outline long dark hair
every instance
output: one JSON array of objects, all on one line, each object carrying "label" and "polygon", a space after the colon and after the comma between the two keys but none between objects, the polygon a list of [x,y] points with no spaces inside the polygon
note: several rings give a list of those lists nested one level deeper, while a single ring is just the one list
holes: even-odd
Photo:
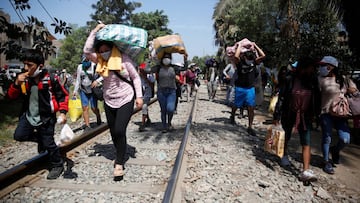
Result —
[{"label": "long dark hair", "polygon": [[108,47],[113,47],[114,43],[110,41],[99,40],[95,40],[94,44],[94,48],[95,52],[99,52],[99,50],[100,46],[105,45],[110,46]]},{"label": "long dark hair", "polygon": [[[306,56],[302,57],[298,60],[298,63],[296,67],[295,74],[300,80],[303,87],[309,88],[313,88],[312,87],[313,82],[316,77],[315,66],[316,68],[316,60],[313,59],[313,58]],[[306,72],[309,68],[313,68],[314,70],[312,74],[310,75]]]}]

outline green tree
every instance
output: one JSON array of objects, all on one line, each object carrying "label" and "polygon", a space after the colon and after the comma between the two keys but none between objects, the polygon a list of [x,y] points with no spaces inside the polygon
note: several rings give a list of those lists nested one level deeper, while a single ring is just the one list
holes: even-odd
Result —
[{"label": "green tree", "polygon": [[216,33],[215,37],[222,50],[225,50],[226,46],[233,45],[235,41],[239,41],[245,37],[256,42],[259,46],[263,48],[267,56],[266,63],[272,67],[279,67],[286,64],[291,60],[295,60],[302,55],[321,56],[325,54],[330,54],[338,51],[336,44],[336,33],[339,31],[336,25],[339,21],[329,7],[325,5],[320,1],[316,1],[304,0],[300,1],[288,0],[279,0],[275,2],[271,2],[262,0],[252,0],[248,1],[242,0],[238,1],[232,0],[220,0],[215,8],[213,16]]},{"label": "green tree", "polygon": [[86,23],[91,26],[97,25],[96,24],[98,20],[101,20],[103,23],[108,24],[124,24],[129,25],[130,23],[130,18],[132,14],[133,11],[137,8],[141,7],[141,3],[137,2],[130,2],[126,3],[125,0],[99,0],[97,3],[92,5],[92,8],[95,9],[95,13],[90,15],[93,20],[94,21],[88,22]]},{"label": "green tree", "polygon": [[50,64],[55,68],[60,69],[64,69],[64,68],[70,73],[75,73],[78,65],[81,61],[81,57],[83,53],[83,48],[87,37],[89,33],[88,32],[88,28],[86,26],[78,28],[74,27],[73,28],[73,32],[66,37],[65,39],[61,40],[62,46],[61,46],[56,59],[52,60]]},{"label": "green tree", "polygon": [[[33,42],[32,47],[40,50],[44,53],[44,57],[47,59],[49,55],[53,55],[55,52],[55,46],[53,46],[52,41],[53,37],[46,27],[44,26],[44,22],[40,20],[34,16],[29,16],[26,21],[24,18],[22,20],[23,26],[15,24],[9,23],[4,17],[0,17],[0,33],[5,33],[9,40],[6,42],[0,45],[0,53],[5,54],[7,60],[15,59],[19,59],[21,52],[23,48],[21,42],[22,38],[27,37],[31,37]],[[54,17],[50,16],[53,21],[52,26],[56,35],[58,33],[66,35],[71,33],[71,27],[67,26],[66,22]],[[10,0],[10,1],[18,12],[28,9],[32,9],[28,2],[31,0]]]},{"label": "green tree", "polygon": [[157,37],[166,35],[174,33],[173,32],[173,31],[167,27],[169,22],[168,17],[169,16],[164,15],[164,11],[161,11],[157,10],[154,12],[150,12],[148,13],[142,12],[134,14],[131,17],[131,25],[133,26],[142,28],[148,31],[148,40],[150,41]]},{"label": "green tree", "polygon": [[[131,24],[132,26],[141,28],[145,29],[148,33],[148,41],[151,41],[157,37],[166,35],[171,34],[174,32],[166,26],[169,24],[168,16],[167,16],[163,14],[165,12],[156,10],[155,12],[150,12],[148,13],[142,12],[134,14],[131,17]],[[149,54],[149,50],[147,48],[144,52],[143,56],[139,57],[138,59],[138,63],[145,61],[145,60]]]}]

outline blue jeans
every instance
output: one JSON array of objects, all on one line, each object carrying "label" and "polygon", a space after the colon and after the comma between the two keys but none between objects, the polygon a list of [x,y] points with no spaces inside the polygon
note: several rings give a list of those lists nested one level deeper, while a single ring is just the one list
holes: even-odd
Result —
[{"label": "blue jeans", "polygon": [[175,109],[176,95],[176,89],[172,88],[160,88],[157,92],[157,98],[160,105],[161,113],[161,119],[163,128],[167,128],[171,123]]},{"label": "blue jeans", "polygon": [[339,151],[343,149],[344,148],[346,144],[350,143],[350,130],[347,123],[347,119],[343,118],[335,117],[329,114],[322,114],[320,117],[320,123],[322,131],[322,150],[324,161],[329,161],[329,150],[331,142],[332,133],[332,129],[335,128],[339,137],[339,140],[335,147],[335,149]]}]

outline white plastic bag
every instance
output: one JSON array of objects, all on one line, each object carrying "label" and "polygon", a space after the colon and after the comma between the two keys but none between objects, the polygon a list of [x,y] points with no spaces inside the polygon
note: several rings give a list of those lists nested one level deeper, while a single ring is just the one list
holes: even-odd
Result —
[{"label": "white plastic bag", "polygon": [[70,142],[74,137],[74,133],[68,124],[64,124],[64,125],[61,131],[60,138],[61,143],[63,143]]}]

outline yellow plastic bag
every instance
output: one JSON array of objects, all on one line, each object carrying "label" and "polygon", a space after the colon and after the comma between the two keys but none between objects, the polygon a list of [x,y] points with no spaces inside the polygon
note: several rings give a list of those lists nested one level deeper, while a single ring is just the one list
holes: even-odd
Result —
[{"label": "yellow plastic bag", "polygon": [[75,97],[74,97],[70,99],[68,103],[69,107],[69,111],[68,111],[70,119],[73,122],[77,121],[82,115],[82,109],[81,100]]},{"label": "yellow plastic bag", "polygon": [[269,107],[268,109],[269,113],[274,113],[276,104],[278,100],[278,95],[274,95],[273,97],[272,95],[270,102]]}]

